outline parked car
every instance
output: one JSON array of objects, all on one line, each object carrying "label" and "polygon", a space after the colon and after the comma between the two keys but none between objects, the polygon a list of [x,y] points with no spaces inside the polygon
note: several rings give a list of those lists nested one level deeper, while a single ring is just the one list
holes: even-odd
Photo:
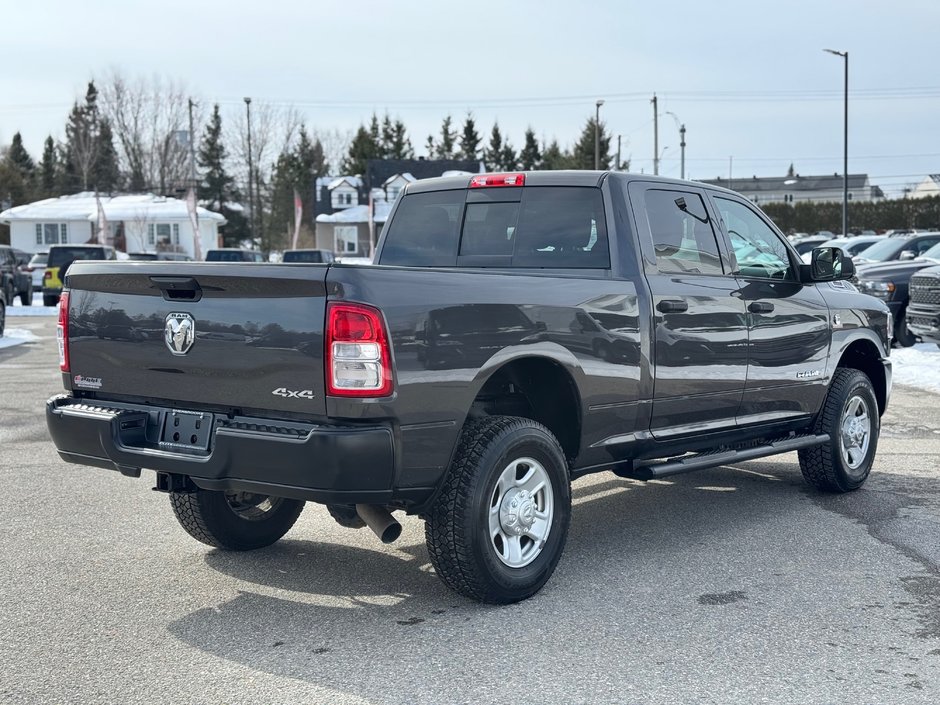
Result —
[{"label": "parked car", "polygon": [[164,252],[133,252],[127,254],[127,259],[134,261],[192,261],[191,257],[184,253]]},{"label": "parked car", "polygon": [[29,261],[27,267],[28,271],[30,272],[33,290],[35,292],[41,292],[43,280],[43,276],[46,266],[48,256],[48,252],[40,252],[34,254]]},{"label": "parked car", "polygon": [[798,254],[802,255],[811,251],[816,247],[818,247],[829,240],[830,238],[823,236],[811,236],[794,243],[793,245]]},{"label": "parked car", "polygon": [[866,249],[863,253],[855,258],[855,266],[862,267],[866,265],[897,260],[910,260],[920,256],[940,242],[940,232],[923,232],[919,233],[908,233],[892,235]]},{"label": "parked car", "polygon": [[856,282],[860,291],[881,299],[887,304],[894,318],[894,340],[899,346],[908,347],[916,344],[916,334],[910,329],[908,320],[909,290],[912,276],[925,269],[940,264],[940,242],[914,260],[896,260],[859,267],[856,274]]},{"label": "parked car", "polygon": [[115,249],[109,246],[81,244],[68,244],[66,245],[52,245],[49,251],[46,268],[44,272],[42,290],[44,306],[54,306],[58,304],[64,284],[64,279],[69,268],[74,261],[85,260],[116,260]]},{"label": "parked car", "polygon": [[[431,565],[446,585],[470,599],[506,604],[528,598],[546,584],[562,555],[572,509],[570,480],[600,470],[645,481],[797,450],[804,479],[820,491],[844,493],[861,487],[871,470],[891,386],[887,305],[845,284],[855,267],[837,248],[818,248],[808,267],[756,205],[732,191],[699,183],[614,172],[542,171],[438,178],[409,183],[396,201],[376,249],[376,266],[203,264],[75,263],[59,327],[64,392],[47,401],[47,426],[62,459],[136,476],[151,468],[183,529],[204,544],[237,552],[272,545],[294,525],[306,501],[323,503],[342,526],[371,529],[387,543],[402,532],[392,510],[423,517]],[[113,340],[101,340],[95,332],[103,319],[114,320]]]},{"label": "parked car", "polygon": [[26,263],[23,256],[25,254],[6,245],[0,245],[0,286],[5,292],[8,305],[12,305],[14,298],[19,297],[21,304],[25,306],[31,306],[33,293],[30,275],[26,270]]},{"label": "parked car", "polygon": [[254,250],[235,248],[219,248],[207,250],[205,262],[264,262],[265,260],[262,253]]},{"label": "parked car", "polygon": [[332,263],[335,259],[334,254],[331,250],[317,249],[297,249],[295,250],[284,250],[282,260],[285,263]]},{"label": "parked car", "polygon": [[[836,238],[825,242],[817,246],[824,247],[839,247],[847,255],[854,259],[870,247],[884,238],[882,236],[872,235],[870,236],[855,236],[847,238]],[[811,250],[801,255],[803,261],[808,264],[810,262]]]},{"label": "parked car", "polygon": [[918,335],[924,342],[934,342],[940,349],[940,266],[922,269],[911,277],[910,286],[910,297],[907,312],[908,328],[912,333]]}]

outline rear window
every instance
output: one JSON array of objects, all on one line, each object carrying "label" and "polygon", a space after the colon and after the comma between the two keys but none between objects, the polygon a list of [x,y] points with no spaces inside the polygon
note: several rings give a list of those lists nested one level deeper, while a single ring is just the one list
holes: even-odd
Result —
[{"label": "rear window", "polygon": [[488,266],[534,268],[608,268],[610,261],[601,190],[589,187],[526,187],[520,188],[443,191],[405,195],[390,224],[380,263],[390,265],[421,266]]},{"label": "rear window", "polygon": [[45,266],[47,261],[48,255],[47,253],[38,253],[33,255],[28,265],[34,267],[41,266]]},{"label": "rear window", "polygon": [[81,260],[106,260],[104,248],[74,247],[60,247],[50,250],[49,257],[49,267],[59,267],[66,263]]}]

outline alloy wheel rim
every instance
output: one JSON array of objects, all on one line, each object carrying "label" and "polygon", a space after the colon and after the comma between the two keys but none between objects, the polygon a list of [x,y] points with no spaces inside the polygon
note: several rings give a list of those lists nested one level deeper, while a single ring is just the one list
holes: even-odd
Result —
[{"label": "alloy wheel rim", "polygon": [[856,470],[860,468],[867,457],[872,435],[872,422],[869,408],[867,402],[860,396],[856,395],[850,398],[845,405],[839,431],[840,447],[843,463],[851,470]]},{"label": "alloy wheel rim", "polygon": [[495,482],[488,507],[488,521],[489,545],[502,563],[511,568],[522,568],[532,563],[542,551],[550,533],[554,510],[554,496],[550,477],[542,464],[530,456],[513,460],[505,467]]}]

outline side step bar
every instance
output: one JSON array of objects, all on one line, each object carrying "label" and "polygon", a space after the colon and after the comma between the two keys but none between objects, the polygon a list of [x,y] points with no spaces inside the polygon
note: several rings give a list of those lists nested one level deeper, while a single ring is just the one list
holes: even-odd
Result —
[{"label": "side step bar", "polygon": [[631,469],[619,469],[616,474],[638,480],[651,480],[737,462],[759,458],[816,446],[830,441],[829,434],[790,436],[759,445],[738,449],[725,449],[704,453],[688,455],[662,460],[645,460],[635,461]]}]

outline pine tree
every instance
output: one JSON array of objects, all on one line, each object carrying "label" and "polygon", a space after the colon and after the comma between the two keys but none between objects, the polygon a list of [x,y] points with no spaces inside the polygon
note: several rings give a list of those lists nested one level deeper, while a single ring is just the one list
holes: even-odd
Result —
[{"label": "pine tree", "polygon": [[57,174],[59,166],[56,147],[52,137],[48,136],[45,141],[44,145],[44,149],[38,172],[38,182],[37,187],[41,198],[47,198],[56,195],[56,190]]},{"label": "pine tree", "polygon": [[[374,155],[372,158],[384,158],[383,148],[382,144],[380,128],[380,124],[376,114],[374,112],[371,118],[369,131],[372,141],[375,146]],[[364,171],[360,173],[365,173]]]},{"label": "pine tree", "polygon": [[16,190],[21,191],[19,202],[32,200],[34,195],[36,171],[35,163],[23,145],[21,135],[18,131],[14,136],[11,144],[7,150],[4,161],[9,171],[17,176],[14,180],[18,185]]},{"label": "pine tree", "polygon": [[433,159],[435,154],[435,144],[433,136],[429,134],[426,141],[425,147],[428,159]]},{"label": "pine tree", "polygon": [[488,148],[484,150],[484,158],[487,168],[491,171],[501,169],[504,155],[504,148],[502,136],[496,121],[492,129]]},{"label": "pine tree", "polygon": [[[581,135],[572,150],[572,168],[576,169],[591,170],[595,169],[595,117],[590,117],[587,121]],[[609,148],[611,138],[603,122],[601,122],[599,132],[599,153],[600,159],[598,168],[604,170],[609,168],[610,164]]]},{"label": "pine tree", "polygon": [[377,141],[378,129],[378,120],[373,117],[374,132],[362,125],[358,128],[342,166],[342,171],[347,175],[362,175],[366,173],[368,159],[379,158],[380,146]]},{"label": "pine tree", "polygon": [[119,188],[121,176],[118,164],[118,159],[113,140],[113,135],[109,121],[105,118],[100,120],[97,140],[96,158],[93,167],[93,184],[98,191],[113,192]]},{"label": "pine tree", "polygon": [[395,159],[412,159],[414,156],[414,152],[404,124],[401,120],[396,120],[392,129],[392,138],[388,157]]},{"label": "pine tree", "polygon": [[207,124],[197,152],[197,163],[202,172],[202,176],[197,189],[199,199],[208,201],[212,209],[220,211],[230,199],[234,178],[225,171],[225,163],[227,156],[225,147],[222,141],[222,125],[219,105],[215,104],[211,115]]},{"label": "pine tree", "polygon": [[472,115],[469,111],[465,120],[460,140],[460,155],[462,159],[469,160],[477,160],[480,156],[480,147],[481,139],[476,129],[474,120]]},{"label": "pine tree", "polygon": [[516,153],[509,140],[505,141],[501,152],[499,168],[504,171],[512,171],[518,169],[518,158]]},{"label": "pine tree", "polygon": [[98,148],[99,114],[97,104],[98,93],[93,81],[89,81],[84,103],[80,105],[76,102],[73,106],[66,125],[66,154],[63,184],[66,191],[87,190],[92,184]]},{"label": "pine tree", "polygon": [[454,159],[454,148],[456,143],[457,135],[456,131],[452,129],[452,119],[450,115],[447,115],[442,122],[441,129],[441,136],[436,148],[436,155],[438,159]]},{"label": "pine tree", "polygon": [[549,145],[543,146],[541,163],[539,168],[542,170],[555,170],[571,168],[571,155],[561,150],[557,140],[553,140]]},{"label": "pine tree", "polygon": [[526,171],[534,170],[539,168],[541,157],[540,149],[533,130],[530,125],[525,132],[525,143],[519,155],[519,160],[521,168]]},{"label": "pine tree", "polygon": [[382,121],[380,150],[383,158],[390,158],[393,152],[394,130],[391,119],[388,113],[386,112]]}]

